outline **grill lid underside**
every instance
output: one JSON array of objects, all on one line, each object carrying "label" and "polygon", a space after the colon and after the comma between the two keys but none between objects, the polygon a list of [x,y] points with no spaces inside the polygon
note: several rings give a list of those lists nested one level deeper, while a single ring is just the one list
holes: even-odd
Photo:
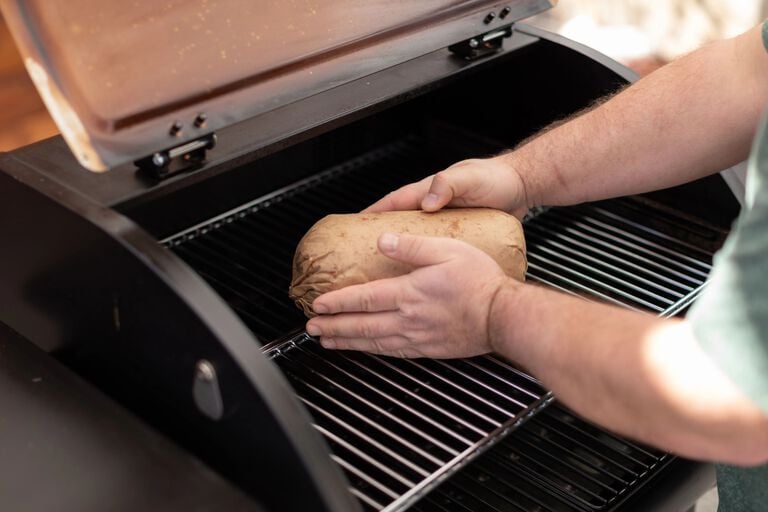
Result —
[{"label": "grill lid underside", "polygon": [[[425,0],[393,3],[379,0],[359,0],[259,2],[236,0],[153,1],[109,2],[102,0],[1,0],[0,5],[36,87],[74,155],[85,168],[98,172],[188,143],[221,128],[503,26],[550,8],[555,0],[511,0],[500,5],[496,0]],[[485,21],[490,11],[494,17]]]}]

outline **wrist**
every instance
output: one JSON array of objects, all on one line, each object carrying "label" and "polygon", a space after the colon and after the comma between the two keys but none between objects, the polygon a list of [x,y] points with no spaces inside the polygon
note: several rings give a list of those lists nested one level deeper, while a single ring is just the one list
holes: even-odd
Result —
[{"label": "wrist", "polygon": [[498,288],[492,297],[488,311],[487,328],[489,346],[492,352],[514,359],[514,332],[519,329],[511,329],[510,326],[519,325],[515,312],[521,310],[516,304],[525,285],[508,277]]},{"label": "wrist", "polygon": [[493,157],[505,170],[509,180],[513,188],[516,192],[513,202],[515,206],[510,210],[524,212],[536,206],[539,206],[533,193],[529,170],[524,159],[517,153],[521,150],[515,150]]}]

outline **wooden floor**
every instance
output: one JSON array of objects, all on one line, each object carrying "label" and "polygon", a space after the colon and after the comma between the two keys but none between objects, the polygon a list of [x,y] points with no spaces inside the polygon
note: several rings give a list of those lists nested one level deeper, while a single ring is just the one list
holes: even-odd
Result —
[{"label": "wooden floor", "polygon": [[7,151],[56,134],[57,130],[28,76],[20,56],[4,22],[0,16],[0,152]]}]

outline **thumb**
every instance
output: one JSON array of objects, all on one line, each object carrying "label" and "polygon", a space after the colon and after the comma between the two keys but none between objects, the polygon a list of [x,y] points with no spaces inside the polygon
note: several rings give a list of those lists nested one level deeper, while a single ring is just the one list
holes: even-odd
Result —
[{"label": "thumb", "polygon": [[461,161],[446,169],[435,174],[432,178],[429,189],[421,203],[422,209],[426,211],[436,211],[447,205],[460,206],[465,204],[464,196],[477,187],[478,181],[473,161]]},{"label": "thumb", "polygon": [[467,245],[460,241],[448,238],[429,237],[404,234],[385,233],[378,238],[378,249],[389,258],[419,267],[439,264],[450,260]]},{"label": "thumb", "polygon": [[421,208],[425,211],[436,211],[449,204],[456,194],[451,182],[452,182],[450,168],[435,174],[432,178],[428,192],[421,201]]}]

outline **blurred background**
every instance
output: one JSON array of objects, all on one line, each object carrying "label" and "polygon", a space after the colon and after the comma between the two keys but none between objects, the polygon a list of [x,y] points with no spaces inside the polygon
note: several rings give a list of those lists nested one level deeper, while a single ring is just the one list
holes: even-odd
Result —
[{"label": "blurred background", "polygon": [[631,67],[642,76],[675,58],[690,52],[708,42],[737,35],[758,24],[768,16],[768,0],[671,0],[650,2],[646,0],[561,0],[556,8],[535,18],[534,23],[598,50]]},{"label": "blurred background", "polygon": [[[630,66],[641,75],[647,74],[672,59],[688,52],[709,41],[738,34],[757,24],[768,15],[768,0],[673,0],[650,2],[646,0],[561,0],[556,8],[545,14],[535,17],[531,22],[592,47]],[[53,135],[58,132],[28,78],[5,24],[0,16],[0,151],[7,151]]]}]

